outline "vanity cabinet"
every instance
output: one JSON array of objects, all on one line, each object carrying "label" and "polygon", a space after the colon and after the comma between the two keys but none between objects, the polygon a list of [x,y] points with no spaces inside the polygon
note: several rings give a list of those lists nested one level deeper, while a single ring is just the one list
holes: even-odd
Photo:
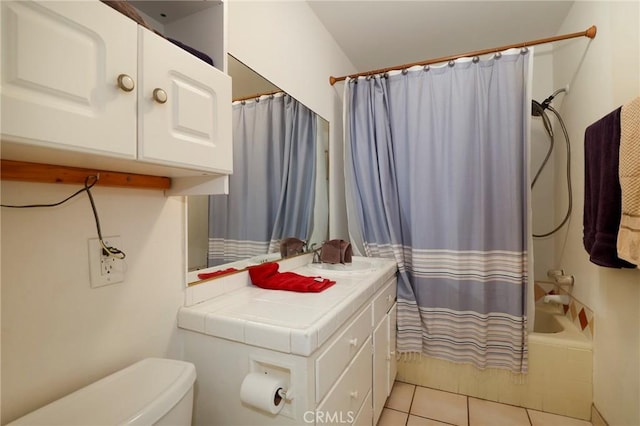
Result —
[{"label": "vanity cabinet", "polygon": [[231,80],[229,76],[100,2],[96,0],[76,2],[1,1],[2,37],[2,157],[8,159],[134,172],[175,177],[208,175],[225,176],[232,172],[231,107]]},{"label": "vanity cabinet", "polygon": [[[332,381],[334,376],[342,373],[340,378],[317,409],[317,418],[329,418],[332,413],[359,413],[353,419],[337,418],[337,423],[342,423],[346,420],[352,424],[377,424],[386,400],[390,393],[397,373],[395,353],[396,321],[396,304],[397,280],[394,278],[381,289],[370,304],[366,306],[349,326],[316,361],[316,398],[324,398],[324,384]],[[349,364],[345,369],[341,362],[330,363],[334,368],[321,367],[321,362],[327,355],[335,352],[334,346],[349,344],[352,350],[358,348],[357,344],[362,337],[367,338],[364,346],[356,356],[347,357]],[[363,328],[360,334],[356,331],[359,327]],[[342,350],[343,356],[348,351]],[[362,325],[366,320],[367,326]]]},{"label": "vanity cabinet", "polygon": [[[260,289],[251,285],[246,272],[232,275],[188,288],[187,298],[192,304],[179,309],[178,321],[185,344],[184,359],[195,364],[198,372],[194,417],[194,425],[256,424],[278,426],[309,424],[341,424],[374,426],[395,379],[395,304],[397,283],[395,262],[387,259],[358,258],[357,262],[370,262],[373,266],[370,272],[350,275],[327,275],[337,283],[320,293],[301,293]],[[270,375],[282,382],[287,394],[279,412],[273,414],[241,401],[240,392],[243,379],[254,373]],[[280,271],[316,277],[318,272],[308,266],[312,256],[306,255],[281,261]]]}]

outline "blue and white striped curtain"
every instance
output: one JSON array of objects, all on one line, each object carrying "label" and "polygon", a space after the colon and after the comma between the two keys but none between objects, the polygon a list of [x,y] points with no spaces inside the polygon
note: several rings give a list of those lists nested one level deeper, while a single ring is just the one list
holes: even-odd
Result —
[{"label": "blue and white striped curtain", "polygon": [[508,51],[486,60],[464,58],[440,67],[417,67],[383,76],[352,79],[345,84],[345,170],[349,226],[352,241],[369,256],[394,257],[399,265],[397,346],[400,353],[417,353],[484,368],[500,368],[518,372],[527,371],[526,317],[528,226],[528,150],[527,146],[529,53]]},{"label": "blue and white striped curtain", "polygon": [[286,237],[295,237],[305,240],[311,235],[315,193],[316,145],[317,122],[315,113],[287,94],[282,93],[274,96],[262,96],[258,100],[238,102],[233,103],[233,116],[234,172],[230,177],[229,195],[211,195],[209,203],[209,242],[208,265],[213,266],[279,250],[279,240]]}]

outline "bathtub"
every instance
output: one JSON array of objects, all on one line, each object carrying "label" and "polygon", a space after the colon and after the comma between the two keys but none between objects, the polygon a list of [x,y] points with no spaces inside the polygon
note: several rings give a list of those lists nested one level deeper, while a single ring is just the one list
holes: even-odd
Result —
[{"label": "bathtub", "polygon": [[528,335],[529,364],[529,373],[525,384],[528,394],[522,401],[523,406],[557,414],[589,420],[591,415],[592,395],[592,340],[585,336],[579,328],[555,305],[536,305],[536,315],[534,321],[534,331]]},{"label": "bathtub", "polygon": [[586,420],[590,420],[592,400],[592,342],[563,314],[560,306],[540,304],[536,309],[536,318],[534,322],[534,331],[528,334],[528,373],[524,376],[515,376],[504,370],[478,370],[468,364],[456,364],[444,360],[428,357],[422,357],[418,360],[399,360],[398,365],[398,380],[404,382],[474,397]]}]

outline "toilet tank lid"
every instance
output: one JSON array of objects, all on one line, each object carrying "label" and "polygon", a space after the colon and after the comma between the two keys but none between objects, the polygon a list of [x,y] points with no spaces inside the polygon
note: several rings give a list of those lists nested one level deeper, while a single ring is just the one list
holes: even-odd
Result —
[{"label": "toilet tank lid", "polygon": [[194,365],[184,361],[156,358],[147,358],[72,393],[16,420],[10,425],[63,425],[68,426],[79,425],[150,425],[162,418],[168,411],[172,409],[193,386],[196,376]]}]

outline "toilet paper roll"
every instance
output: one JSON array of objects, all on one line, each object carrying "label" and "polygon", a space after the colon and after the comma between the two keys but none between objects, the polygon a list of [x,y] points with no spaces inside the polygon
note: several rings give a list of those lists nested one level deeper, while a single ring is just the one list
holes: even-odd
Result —
[{"label": "toilet paper roll", "polygon": [[279,391],[286,392],[286,383],[284,379],[279,378],[263,373],[249,373],[243,380],[240,391],[240,398],[242,402],[251,406],[272,414],[277,414],[283,407],[285,402]]}]

